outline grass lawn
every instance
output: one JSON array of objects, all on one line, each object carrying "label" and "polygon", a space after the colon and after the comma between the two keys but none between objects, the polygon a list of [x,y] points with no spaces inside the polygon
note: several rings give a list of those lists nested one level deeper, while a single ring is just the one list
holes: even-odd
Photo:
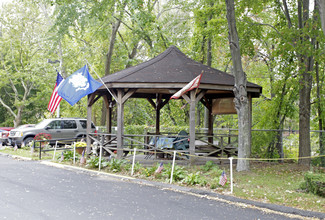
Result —
[{"label": "grass lawn", "polygon": [[[257,162],[251,162],[251,168],[249,172],[236,172],[235,164],[233,168],[234,187],[233,196],[251,200],[287,206],[305,210],[321,212],[325,213],[325,198],[309,193],[303,191],[299,189],[300,184],[304,181],[304,174],[316,168],[303,167],[295,163]],[[230,191],[230,186],[229,182],[230,178],[229,170],[229,166],[220,167],[210,163],[209,166],[205,165],[192,167],[186,166],[175,166],[174,176],[179,177],[172,183],[180,185],[210,190],[215,192],[228,194]],[[149,179],[155,181],[169,182],[169,177],[171,170],[171,164],[164,165],[164,169],[162,173],[157,176],[154,172],[158,164],[154,163],[152,167],[145,167],[140,164],[136,164],[134,176],[138,178]],[[120,163],[116,161],[111,161],[111,163],[107,163],[105,169],[102,165],[102,172],[110,172],[119,173],[125,175],[130,175],[131,166],[129,162],[125,163]],[[24,157],[28,157],[38,161],[39,157],[38,151],[31,154],[30,149],[19,149],[15,151],[13,148],[1,148],[0,152],[13,155],[18,155]],[[223,186],[218,185],[221,170],[225,170],[229,181]],[[53,156],[53,152],[47,152],[46,154],[42,153],[42,160],[52,160]],[[71,158],[70,161],[65,161],[66,164],[72,165]],[[58,158],[61,153],[57,152],[55,157]]]},{"label": "grass lawn", "polygon": [[247,199],[293,207],[306,210],[322,212],[325,212],[325,198],[299,190],[299,186],[304,180],[304,174],[310,170],[310,168],[302,167],[295,163],[285,163],[283,164],[262,162],[264,163],[252,163],[250,172],[234,172],[234,195],[238,197]]}]

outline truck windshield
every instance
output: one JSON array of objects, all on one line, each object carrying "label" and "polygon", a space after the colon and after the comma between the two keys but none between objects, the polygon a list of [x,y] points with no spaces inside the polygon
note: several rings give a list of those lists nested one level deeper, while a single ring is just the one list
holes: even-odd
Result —
[{"label": "truck windshield", "polygon": [[46,119],[44,120],[39,123],[35,125],[35,128],[43,128],[47,126],[49,122],[50,121]]}]

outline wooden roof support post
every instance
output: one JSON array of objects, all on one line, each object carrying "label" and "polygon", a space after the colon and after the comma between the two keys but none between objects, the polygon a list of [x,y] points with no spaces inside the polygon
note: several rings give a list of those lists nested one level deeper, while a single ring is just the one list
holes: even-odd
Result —
[{"label": "wooden roof support post", "polygon": [[208,142],[212,144],[213,144],[213,126],[214,116],[212,114],[212,99],[209,99],[208,102],[208,113],[209,111],[208,118]]},{"label": "wooden roof support post", "polygon": [[[196,95],[196,90],[192,90],[190,94],[190,113],[190,127],[189,131],[190,141],[190,155],[195,155],[195,120],[196,102],[195,103]],[[195,157],[190,157],[190,161],[191,165],[194,165],[195,161]]]},{"label": "wooden roof support post", "polygon": [[[112,109],[113,105],[112,96],[106,95],[108,96],[103,96],[104,98],[105,105],[107,110],[106,113],[106,129],[108,134],[110,134],[112,133]],[[106,139],[108,141],[112,138],[110,137],[112,136],[108,135]]]},{"label": "wooden roof support post", "polygon": [[207,133],[209,137],[208,138],[208,142],[212,144],[213,144],[213,126],[214,116],[212,114],[212,105],[213,101],[212,99],[208,99],[205,95],[204,97],[205,98],[200,100],[201,102],[205,107],[208,111],[208,116],[207,114],[208,120],[208,131]]},{"label": "wooden roof support post", "polygon": [[129,90],[124,96],[124,90],[122,89],[117,89],[117,101],[116,99],[117,105],[117,158],[122,158],[123,152],[123,143],[124,123],[124,104],[127,99],[137,90],[135,89],[133,89]]},{"label": "wooden roof support post", "polygon": [[195,116],[196,106],[199,100],[205,95],[206,92],[207,91],[203,90],[196,96],[196,90],[191,90],[190,93],[190,98],[185,94],[181,96],[190,104],[190,114],[189,112],[190,118],[190,123],[189,134],[190,144],[189,148],[191,157],[190,158],[190,164],[193,165],[194,165],[195,161],[195,157],[192,156],[195,155],[195,138],[196,140],[195,133]]},{"label": "wooden roof support post", "polygon": [[87,134],[86,141],[87,145],[86,149],[87,155],[89,155],[91,151],[91,140],[89,136],[89,135],[91,132],[91,123],[92,119],[91,121],[92,109],[92,104],[95,102],[93,102],[95,95],[93,92],[92,94],[88,95],[87,113]]},{"label": "wooden roof support post", "polygon": [[160,111],[169,101],[169,99],[162,100],[162,94],[157,94],[156,103],[151,99],[149,98],[147,98],[148,101],[155,110],[156,112],[156,130],[155,134],[158,135],[160,134]]},{"label": "wooden roof support post", "polygon": [[123,133],[124,117],[124,104],[122,101],[122,100],[124,93],[123,89],[118,89],[117,92],[117,101],[116,99],[117,105],[117,158],[122,158],[123,150],[122,151],[123,145],[123,141],[122,137]]},{"label": "wooden roof support post", "polygon": [[161,101],[161,95],[158,95],[157,93],[156,102],[156,109],[155,107],[156,113],[156,135],[159,135],[160,133],[160,117]]},{"label": "wooden roof support post", "polygon": [[252,97],[251,93],[248,93],[249,111],[249,126],[250,130],[249,135],[250,135],[249,140],[249,146],[250,152],[249,150],[249,155],[251,155],[251,150],[252,144],[251,146],[252,140],[252,136],[251,132],[252,126]]}]

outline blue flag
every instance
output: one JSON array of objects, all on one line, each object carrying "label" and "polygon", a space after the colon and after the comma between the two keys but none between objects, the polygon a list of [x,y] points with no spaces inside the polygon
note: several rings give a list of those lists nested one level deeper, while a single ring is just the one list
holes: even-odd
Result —
[{"label": "blue flag", "polygon": [[71,75],[65,80],[61,83],[58,89],[58,94],[64,99],[72,106],[76,103],[83,97],[95,91],[101,86],[103,85],[103,84],[93,79],[89,73],[87,65],[85,65],[85,66],[75,72]]}]

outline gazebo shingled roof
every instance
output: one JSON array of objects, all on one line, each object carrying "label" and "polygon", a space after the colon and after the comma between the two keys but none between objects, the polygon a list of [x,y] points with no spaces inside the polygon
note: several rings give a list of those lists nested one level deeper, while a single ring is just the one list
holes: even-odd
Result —
[{"label": "gazebo shingled roof", "polygon": [[[234,76],[225,72],[209,67],[191,59],[184,54],[175,46],[171,46],[161,54],[147,61],[137,65],[103,77],[101,78],[109,88],[135,88],[142,89],[140,88],[155,89],[180,89],[192,80],[203,71],[203,74],[201,80],[200,88],[204,89],[221,91],[220,90],[232,91],[234,84]],[[252,93],[252,97],[258,97],[262,91],[262,87],[253,83],[247,82],[247,91]],[[176,91],[169,91],[161,92],[162,93],[173,93]],[[102,87],[98,90],[105,90],[105,87]],[[210,93],[213,91],[209,91],[208,94]],[[141,93],[140,89],[138,92]]]}]

